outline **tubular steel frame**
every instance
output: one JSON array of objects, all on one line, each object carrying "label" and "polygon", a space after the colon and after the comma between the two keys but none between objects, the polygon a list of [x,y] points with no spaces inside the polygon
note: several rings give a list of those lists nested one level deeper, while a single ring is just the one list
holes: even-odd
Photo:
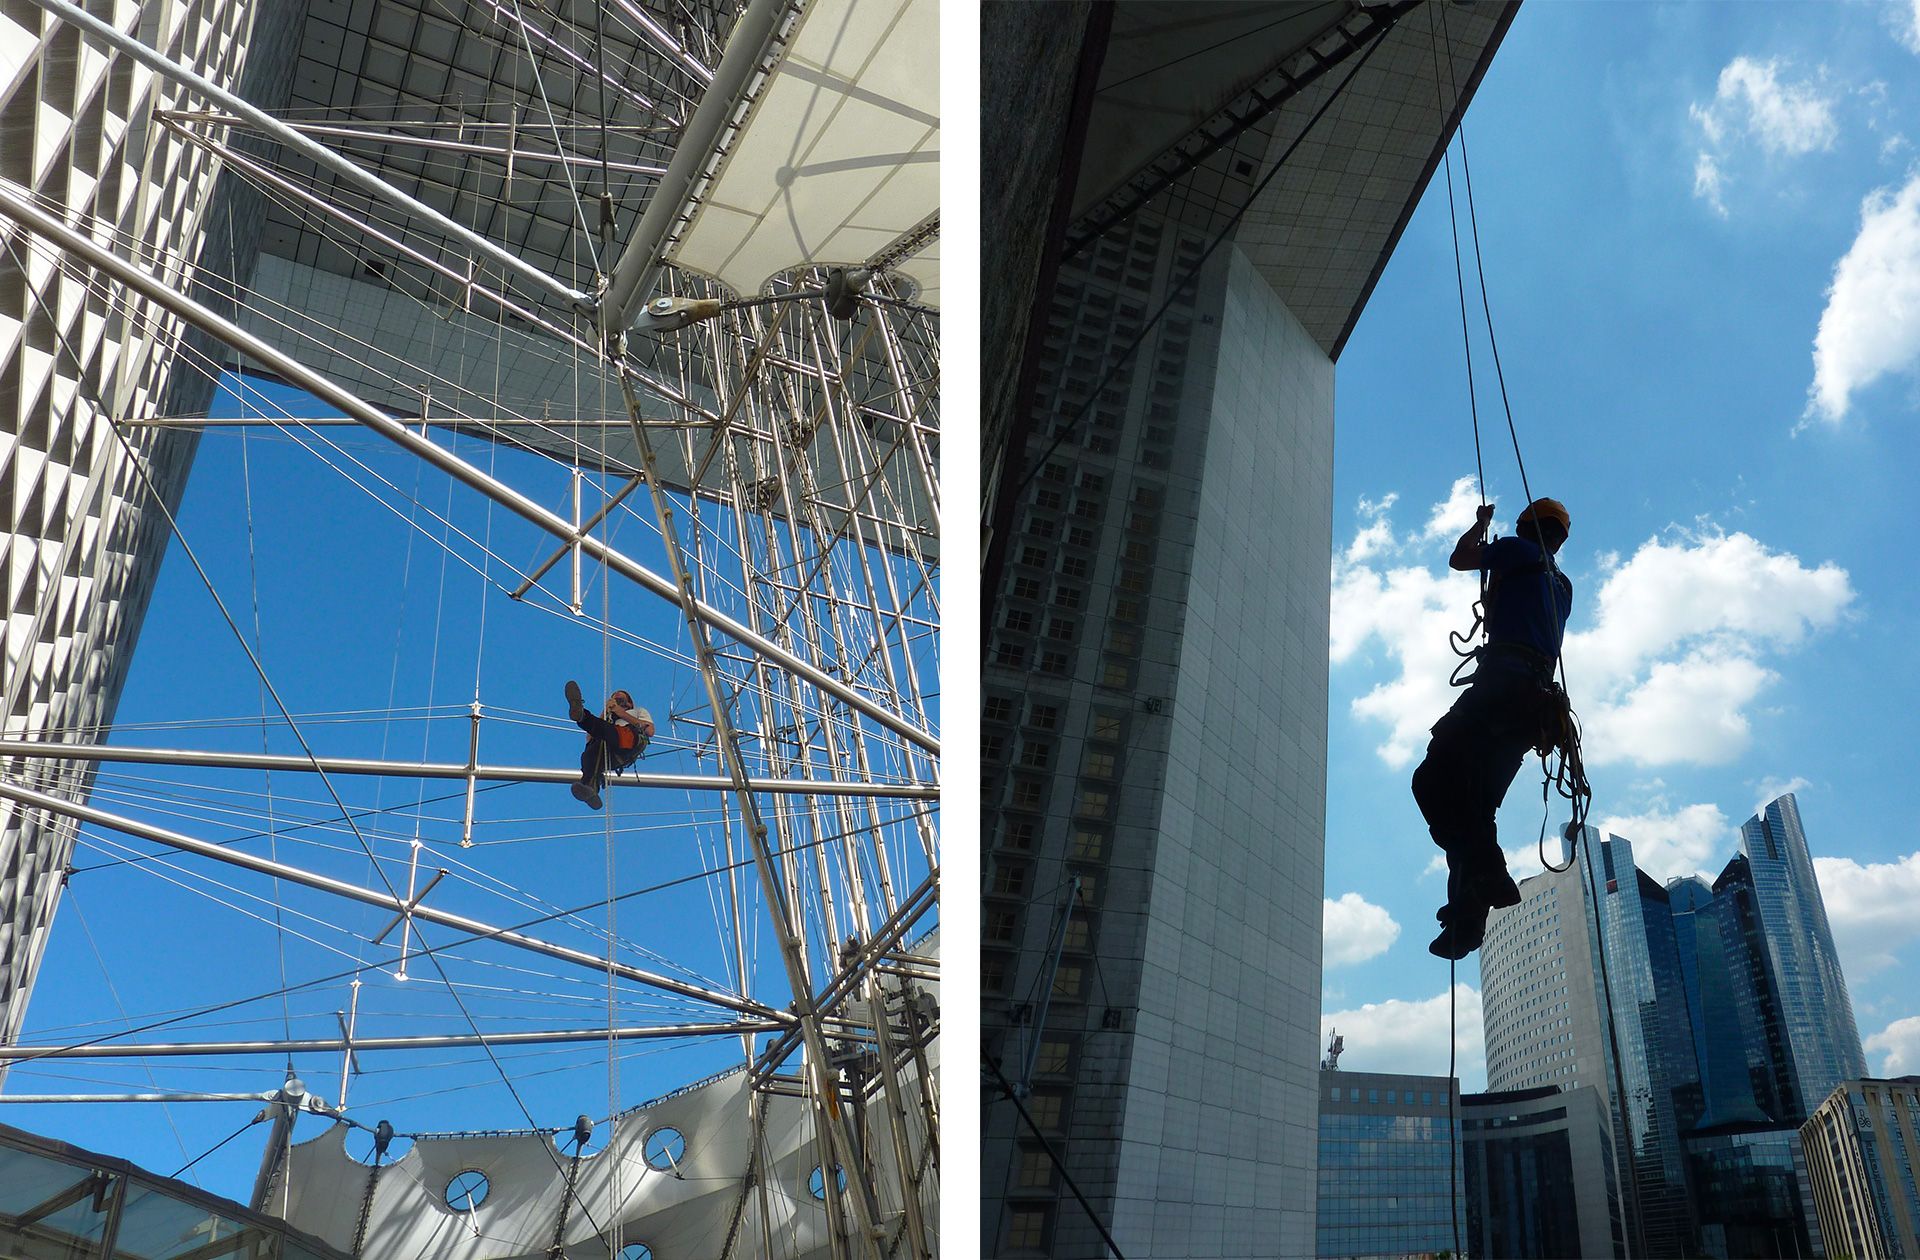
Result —
[{"label": "tubular steel frame", "polygon": [[[707,704],[676,717],[709,730],[719,775],[629,775],[636,787],[724,793],[733,806],[727,842],[745,841],[771,915],[789,990],[775,1006],[566,948],[422,904],[159,828],[30,787],[18,777],[22,763],[144,763],[474,780],[570,781],[568,771],[467,764],[252,755],[0,739],[0,798],[458,930],[718,1007],[735,1015],[730,1021],[449,1036],[328,1038],[253,1041],[0,1047],[0,1063],[31,1058],[370,1052],[691,1036],[741,1036],[750,1053],[756,1125],[765,1096],[797,1093],[811,1101],[830,1162],[848,1170],[846,1190],[825,1178],[827,1205],[842,1220],[832,1250],[870,1256],[931,1254],[921,1181],[938,1167],[937,1090],[926,1056],[939,1022],[917,984],[938,974],[937,960],[903,951],[937,906],[939,860],[931,810],[883,817],[883,800],[938,800],[936,680],[924,676],[940,617],[937,593],[939,337],[934,317],[900,300],[884,273],[850,325],[828,318],[815,273],[774,283],[791,300],[738,304],[682,330],[643,366],[622,331],[655,283],[672,295],[715,296],[712,284],[664,266],[659,255],[685,218],[689,197],[798,9],[797,0],[754,0],[726,54],[710,72],[663,31],[655,34],[709,85],[670,166],[660,174],[662,187],[598,293],[583,293],[428,207],[320,142],[406,147],[593,169],[587,153],[429,140],[397,131],[277,120],[64,0],[33,0],[201,97],[203,109],[159,116],[170,134],[216,151],[236,176],[275,191],[404,256],[574,351],[591,350],[621,387],[628,414],[593,426],[632,437],[669,564],[664,576],[534,501],[133,263],[7,184],[0,184],[0,217],[109,281],[339,409],[334,421],[366,427],[555,537],[565,554],[585,555],[679,608],[693,637]],[[455,272],[380,223],[326,202],[217,133],[241,122],[351,183],[423,232],[449,238],[543,291],[550,305],[534,304]],[[876,1124],[895,1143],[898,1185],[872,1185],[864,1156]],[[657,473],[656,443],[674,446],[695,492],[669,491]],[[926,876],[902,891],[890,840],[915,847]],[[835,1048],[870,1052],[876,1071],[843,1076]],[[505,414],[456,424],[492,430],[540,422]],[[71,1096],[74,1101],[186,1100],[185,1094]],[[641,418],[640,390],[665,404],[671,419]],[[128,420],[132,425],[219,423],[185,418]],[[271,1094],[205,1094],[209,1100],[270,1098]],[[746,949],[736,908],[735,949]]]}]

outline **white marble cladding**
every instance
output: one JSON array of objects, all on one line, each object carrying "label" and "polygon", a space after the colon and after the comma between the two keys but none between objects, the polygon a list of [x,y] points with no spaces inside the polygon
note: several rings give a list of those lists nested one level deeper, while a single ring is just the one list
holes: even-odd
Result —
[{"label": "white marble cladding", "polygon": [[[1187,498],[1197,519],[1177,662],[1164,667],[1172,703],[1136,1030],[1133,1038],[1113,1219],[1114,1233],[1129,1257],[1293,1257],[1313,1255],[1315,1244],[1317,1074],[1322,917],[1334,365],[1239,250],[1230,248],[1208,266],[1210,290],[1225,280],[1214,372],[1189,374],[1181,400],[1181,431],[1206,434],[1190,487],[1169,484],[1169,506]],[[1158,689],[1143,662],[1141,694]]]}]

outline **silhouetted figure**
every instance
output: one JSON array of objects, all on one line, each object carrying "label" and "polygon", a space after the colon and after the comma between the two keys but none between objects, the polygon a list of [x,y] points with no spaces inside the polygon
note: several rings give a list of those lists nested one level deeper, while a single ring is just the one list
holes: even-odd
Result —
[{"label": "silhouetted figure", "polygon": [[1570,532],[1570,515],[1561,503],[1544,497],[1527,506],[1516,521],[1517,536],[1487,541],[1486,532],[1494,510],[1491,503],[1478,508],[1475,524],[1460,537],[1448,562],[1452,570],[1486,572],[1485,621],[1487,640],[1476,652],[1476,669],[1467,688],[1434,727],[1426,756],[1412,777],[1413,792],[1436,843],[1445,851],[1449,870],[1447,904],[1437,913],[1443,928],[1428,949],[1440,957],[1463,959],[1482,943],[1489,908],[1517,905],[1520,898],[1498,842],[1494,816],[1528,751],[1539,743],[1554,671],[1572,601],[1572,584],[1551,562]]}]

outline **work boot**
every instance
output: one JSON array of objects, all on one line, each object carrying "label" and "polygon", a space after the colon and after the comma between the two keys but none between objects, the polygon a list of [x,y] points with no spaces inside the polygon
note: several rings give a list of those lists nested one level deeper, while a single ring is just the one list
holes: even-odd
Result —
[{"label": "work boot", "polygon": [[578,800],[586,804],[592,809],[597,811],[603,809],[603,801],[598,791],[583,781],[577,781],[569,787],[572,795]]},{"label": "work boot", "polygon": [[565,693],[569,707],[569,719],[577,723],[586,716],[583,693],[577,681],[570,680],[565,683]]},{"label": "work boot", "polygon": [[1458,908],[1450,905],[1441,909],[1437,916],[1443,924],[1441,931],[1428,946],[1429,952],[1439,957],[1457,961],[1464,959],[1482,944],[1484,937],[1487,916],[1484,908],[1476,907]]}]

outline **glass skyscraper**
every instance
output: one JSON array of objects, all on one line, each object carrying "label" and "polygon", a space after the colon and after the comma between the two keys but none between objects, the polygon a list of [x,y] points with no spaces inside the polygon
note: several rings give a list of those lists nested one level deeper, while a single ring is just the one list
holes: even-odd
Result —
[{"label": "glass skyscraper", "polygon": [[1457,1226],[1463,1247],[1466,1241],[1464,1211],[1456,1215],[1455,1176],[1465,1176],[1449,1108],[1456,1105],[1457,1083],[1450,1078],[1324,1070],[1320,1074],[1316,1255],[1322,1260],[1358,1260],[1453,1251]]},{"label": "glass skyscraper", "polygon": [[1866,1067],[1859,1034],[1794,795],[1786,794],[1770,803],[1742,827],[1742,848],[1750,869],[1756,910],[1779,995],[1780,1017],[1794,1075],[1795,1119],[1807,1117],[1842,1081],[1866,1076]]}]

